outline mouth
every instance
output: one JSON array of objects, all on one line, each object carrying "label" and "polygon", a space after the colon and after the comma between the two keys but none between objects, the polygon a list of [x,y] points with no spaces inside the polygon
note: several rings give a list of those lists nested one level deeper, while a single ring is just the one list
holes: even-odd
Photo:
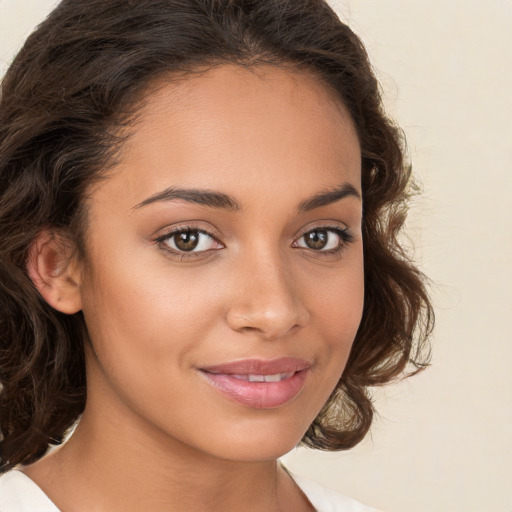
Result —
[{"label": "mouth", "polygon": [[246,375],[242,374],[232,374],[231,376],[236,379],[243,380],[251,382],[279,382],[291,378],[295,372],[288,372],[286,373],[279,373],[271,375],[267,375],[249,374]]},{"label": "mouth", "polygon": [[247,407],[262,409],[273,409],[283,406],[292,401],[301,393],[312,365],[307,361],[295,358],[281,358],[274,360],[242,360],[203,368],[199,371],[210,385],[230,400]]}]

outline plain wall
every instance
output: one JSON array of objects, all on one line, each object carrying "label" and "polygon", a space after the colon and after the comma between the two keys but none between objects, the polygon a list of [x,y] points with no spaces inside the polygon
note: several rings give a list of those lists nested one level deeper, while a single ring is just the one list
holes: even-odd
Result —
[{"label": "plain wall", "polygon": [[[429,0],[334,0],[330,3],[364,40],[384,89],[386,105],[407,134],[413,165],[425,191],[416,201],[408,227],[415,246],[416,259],[435,284],[432,289],[437,315],[432,367],[422,374],[376,393],[377,417],[370,437],[347,453],[323,453],[300,449],[284,457],[290,468],[388,512],[512,512],[512,398],[512,320],[512,209],[512,2],[508,0]],[[56,3],[49,0],[0,0],[0,75],[29,32]]]}]

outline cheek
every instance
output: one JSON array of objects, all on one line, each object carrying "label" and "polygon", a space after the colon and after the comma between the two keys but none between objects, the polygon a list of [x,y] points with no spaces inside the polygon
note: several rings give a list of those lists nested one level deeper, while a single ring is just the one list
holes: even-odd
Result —
[{"label": "cheek", "polygon": [[328,281],[323,294],[317,294],[314,307],[316,312],[315,321],[316,327],[324,342],[324,350],[322,354],[323,367],[327,370],[322,378],[326,389],[333,389],[341,376],[347,361],[362,318],[364,302],[364,274],[361,251],[361,258],[354,258],[346,270]]},{"label": "cheek", "polygon": [[345,267],[344,271],[333,274],[329,280],[321,280],[324,284],[321,292],[310,294],[309,302],[311,310],[314,314],[311,319],[311,330],[317,337],[316,365],[312,374],[312,385],[309,390],[307,405],[310,420],[313,420],[326,402],[337,385],[344,371],[362,316],[364,296],[364,276],[362,260],[354,258],[353,262]]},{"label": "cheek", "polygon": [[133,257],[109,261],[105,257],[97,261],[94,274],[88,276],[83,289],[83,310],[91,340],[98,357],[106,365],[117,367],[121,373],[125,367],[128,373],[135,368],[154,367],[155,371],[170,358],[181,366],[188,362],[183,359],[198,346],[217,318],[215,289],[201,272],[187,273],[174,271],[168,266],[164,268],[131,252]]},{"label": "cheek", "polygon": [[95,277],[85,289],[84,314],[89,332],[92,350],[87,353],[89,399],[97,400],[102,396],[116,397],[111,403],[123,403],[138,411],[145,411],[142,416],[150,416],[160,409],[166,410],[171,406],[181,403],[183,392],[178,393],[174,391],[190,359],[189,354],[199,342],[200,330],[192,317],[191,307],[201,308],[197,301],[191,301],[186,286],[171,286],[162,275],[157,281],[149,273],[131,266],[131,272],[124,272],[118,267],[114,270],[97,271]]},{"label": "cheek", "polygon": [[323,279],[321,292],[311,294],[311,307],[316,313],[315,318],[319,328],[323,331],[327,339],[334,343],[335,347],[351,345],[361,321],[364,302],[364,273],[362,255],[362,251],[356,250],[346,265],[339,273],[335,273],[328,279]]}]

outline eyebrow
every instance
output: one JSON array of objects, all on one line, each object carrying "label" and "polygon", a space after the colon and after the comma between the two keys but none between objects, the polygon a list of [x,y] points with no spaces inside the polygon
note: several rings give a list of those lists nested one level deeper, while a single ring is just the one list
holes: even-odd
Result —
[{"label": "eyebrow", "polygon": [[220,208],[234,211],[238,211],[242,209],[241,205],[232,197],[226,194],[219,192],[203,189],[170,187],[146,199],[133,208],[137,209],[156,202],[165,201],[170,201],[178,199],[214,208]]},{"label": "eyebrow", "polygon": [[307,199],[306,199],[300,203],[298,209],[299,213],[308,211],[331,204],[347,197],[353,197],[361,199],[361,195],[354,186],[348,183],[344,183],[339,186],[330,190],[322,191]]},{"label": "eyebrow", "polygon": [[[234,198],[224,193],[206,189],[201,189],[170,187],[151,196],[132,208],[137,209],[156,202],[177,200],[176,199],[198,204],[212,208],[225,209],[233,211],[239,211],[243,209],[241,204]],[[298,206],[298,213],[303,213],[324,206],[331,204],[347,197],[352,197],[361,198],[360,194],[354,186],[348,183],[344,183],[339,186],[328,190],[319,192],[311,197],[304,200]]]}]

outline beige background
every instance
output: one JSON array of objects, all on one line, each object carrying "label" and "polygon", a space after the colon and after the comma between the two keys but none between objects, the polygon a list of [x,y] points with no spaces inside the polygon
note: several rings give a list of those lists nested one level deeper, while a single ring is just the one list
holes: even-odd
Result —
[{"label": "beige background", "polygon": [[[376,394],[379,415],[369,438],[349,453],[334,454],[299,450],[284,457],[290,468],[389,512],[512,512],[512,371],[512,213],[512,0],[342,0],[330,2],[365,41],[384,88],[387,106],[407,133],[414,166],[425,190],[409,223],[418,261],[436,284],[432,292],[438,314],[433,365],[426,373]],[[0,0],[0,74],[36,23],[52,8],[54,0]]]}]

